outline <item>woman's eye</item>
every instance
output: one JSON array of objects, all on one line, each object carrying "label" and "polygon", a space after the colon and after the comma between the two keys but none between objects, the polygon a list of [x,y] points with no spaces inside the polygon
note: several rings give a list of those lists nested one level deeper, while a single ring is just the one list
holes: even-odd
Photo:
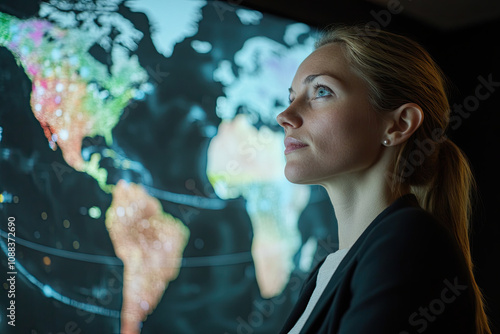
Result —
[{"label": "woman's eye", "polygon": [[317,87],[316,88],[316,97],[322,97],[326,96],[331,95],[331,91],[327,88],[323,86],[319,86]]},{"label": "woman's eye", "polygon": [[325,89],[324,88],[320,88],[317,93],[318,96],[324,96],[330,93]]}]

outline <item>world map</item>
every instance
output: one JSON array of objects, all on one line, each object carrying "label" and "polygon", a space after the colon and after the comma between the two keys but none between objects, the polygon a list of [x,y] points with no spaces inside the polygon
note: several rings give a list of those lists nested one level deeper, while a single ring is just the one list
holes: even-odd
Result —
[{"label": "world map", "polygon": [[274,117],[288,105],[287,91],[297,66],[312,51],[316,32],[303,24],[223,1],[88,1],[74,2],[54,1],[35,3],[29,8],[0,6],[0,190],[2,266],[7,273],[7,217],[16,219],[16,265],[18,270],[16,296],[16,327],[10,326],[6,314],[8,283],[2,285],[0,331],[6,333],[98,332],[103,333],[277,333],[297,297],[300,285],[313,265],[338,247],[334,214],[324,191],[317,187],[293,185],[284,178],[283,134]]}]

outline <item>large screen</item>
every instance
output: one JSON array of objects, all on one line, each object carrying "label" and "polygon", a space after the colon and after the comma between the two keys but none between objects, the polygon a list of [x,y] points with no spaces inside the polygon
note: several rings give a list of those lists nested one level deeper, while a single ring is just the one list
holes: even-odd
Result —
[{"label": "large screen", "polygon": [[311,267],[338,248],[335,214],[322,188],[292,184],[284,178],[284,134],[274,117],[288,105],[288,88],[299,63],[312,51],[317,32],[305,24],[241,6],[237,1],[160,0],[110,1],[106,0],[52,1],[27,4],[0,4],[0,257],[1,264],[0,333],[221,333],[276,333],[283,324]]}]

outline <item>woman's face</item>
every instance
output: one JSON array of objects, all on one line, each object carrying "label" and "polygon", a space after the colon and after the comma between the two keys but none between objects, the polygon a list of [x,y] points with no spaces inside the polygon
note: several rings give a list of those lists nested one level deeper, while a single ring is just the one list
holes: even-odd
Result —
[{"label": "woman's face", "polygon": [[300,66],[293,80],[290,90],[290,106],[277,116],[277,121],[285,129],[285,150],[286,160],[285,175],[290,182],[305,184],[325,184],[340,177],[362,173],[375,163],[379,157],[384,137],[382,129],[382,119],[371,106],[368,99],[368,85],[359,77],[353,73],[340,45],[335,43],[322,46],[313,52]]}]

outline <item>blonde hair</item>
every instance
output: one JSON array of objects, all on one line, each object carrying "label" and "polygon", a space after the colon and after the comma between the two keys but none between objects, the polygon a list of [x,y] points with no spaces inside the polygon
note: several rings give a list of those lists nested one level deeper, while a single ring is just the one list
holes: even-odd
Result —
[{"label": "blonde hair", "polygon": [[406,103],[414,103],[420,106],[425,114],[423,122],[410,139],[400,146],[392,171],[386,175],[394,192],[401,194],[406,186],[416,195],[422,207],[432,213],[454,236],[466,259],[476,301],[476,334],[491,334],[484,306],[482,294],[474,278],[469,239],[469,221],[471,213],[471,198],[474,186],[474,179],[467,159],[461,150],[450,140],[444,134],[449,122],[450,109],[447,97],[445,77],[442,71],[423,47],[407,37],[366,26],[339,26],[329,30],[317,41],[316,48],[331,43],[340,43],[353,71],[367,83],[370,92],[369,98],[372,105],[378,112],[391,111]]}]

